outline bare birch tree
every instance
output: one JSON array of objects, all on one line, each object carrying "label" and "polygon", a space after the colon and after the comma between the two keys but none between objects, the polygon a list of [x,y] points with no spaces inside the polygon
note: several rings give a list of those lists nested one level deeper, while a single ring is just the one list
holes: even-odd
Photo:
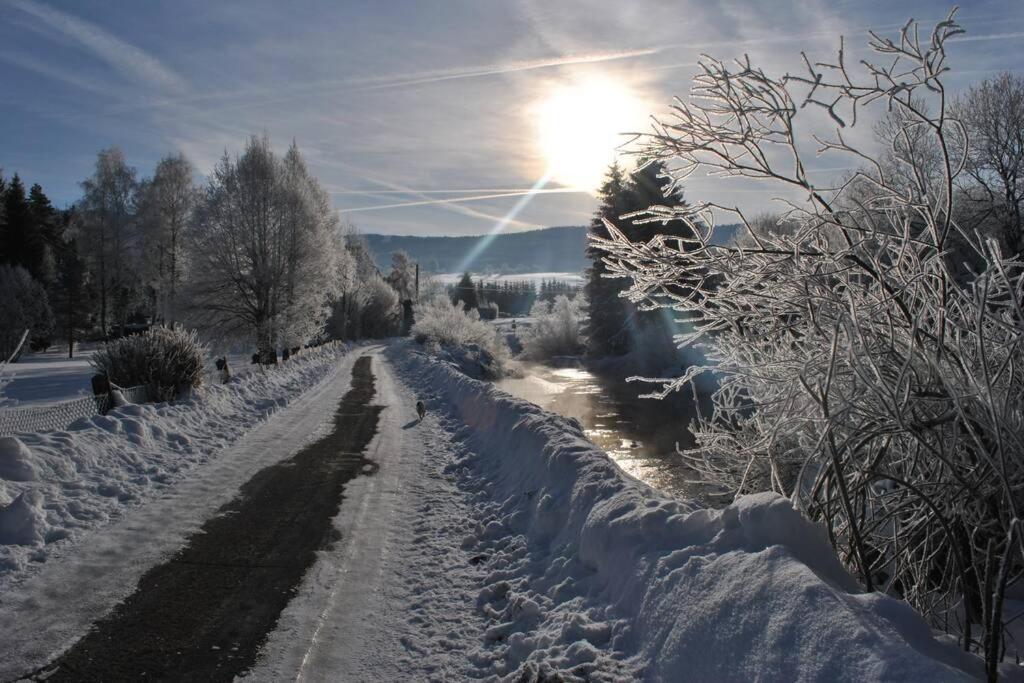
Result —
[{"label": "bare birch tree", "polygon": [[295,146],[283,160],[275,156],[267,139],[252,137],[242,155],[233,160],[226,154],[215,168],[197,208],[188,240],[191,269],[188,306],[195,323],[216,336],[254,339],[259,352],[266,356],[280,345],[300,344],[319,333],[325,321],[328,303],[341,284],[337,220],[321,187],[307,171]]},{"label": "bare birch tree", "polygon": [[102,151],[98,155],[93,175],[81,183],[84,194],[76,215],[81,219],[82,246],[94,275],[100,301],[100,325],[104,338],[110,333],[109,323],[112,316],[117,325],[124,326],[127,314],[127,291],[132,285],[131,251],[133,240],[132,227],[134,194],[136,189],[136,170],[127,165],[123,152],[119,148],[113,147]]},{"label": "bare birch tree", "polygon": [[167,156],[158,163],[153,178],[143,181],[139,188],[138,216],[143,243],[142,260],[147,277],[155,291],[155,319],[171,326],[176,321],[177,298],[184,276],[184,234],[197,198],[197,190],[193,182],[193,167],[182,154]]}]

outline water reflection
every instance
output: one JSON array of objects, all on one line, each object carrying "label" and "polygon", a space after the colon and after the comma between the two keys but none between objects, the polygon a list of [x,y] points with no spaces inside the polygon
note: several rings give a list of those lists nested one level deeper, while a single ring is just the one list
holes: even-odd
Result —
[{"label": "water reflection", "polygon": [[688,498],[698,498],[697,487],[691,483],[693,475],[675,451],[676,442],[682,448],[692,446],[692,438],[686,428],[695,411],[691,401],[680,394],[664,400],[639,399],[636,394],[644,392],[644,387],[580,368],[553,368],[539,364],[523,364],[524,377],[499,380],[496,385],[505,392],[532,402],[545,409],[580,421],[588,437],[611,456],[624,471],[646,483],[667,493]]}]

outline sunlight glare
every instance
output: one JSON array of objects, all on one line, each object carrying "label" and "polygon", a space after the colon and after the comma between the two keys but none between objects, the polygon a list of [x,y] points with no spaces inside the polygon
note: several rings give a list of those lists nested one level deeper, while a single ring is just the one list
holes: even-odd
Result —
[{"label": "sunlight glare", "polygon": [[539,103],[537,114],[540,147],[546,159],[551,176],[563,184],[590,192],[598,188],[609,165],[615,159],[617,148],[629,140],[623,133],[636,132],[646,128],[648,110],[637,96],[623,84],[604,78],[593,78],[573,84],[556,86],[545,100]]}]

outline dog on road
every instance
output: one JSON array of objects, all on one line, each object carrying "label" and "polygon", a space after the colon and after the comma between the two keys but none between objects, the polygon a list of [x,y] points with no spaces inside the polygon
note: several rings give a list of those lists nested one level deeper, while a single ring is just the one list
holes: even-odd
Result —
[{"label": "dog on road", "polygon": [[426,406],[422,400],[418,400],[416,404],[416,408],[418,416],[421,422],[424,417],[426,412]]}]

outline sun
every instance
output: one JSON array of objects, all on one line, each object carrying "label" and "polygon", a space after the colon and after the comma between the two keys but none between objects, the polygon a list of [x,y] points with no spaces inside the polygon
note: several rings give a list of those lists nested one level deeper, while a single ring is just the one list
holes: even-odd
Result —
[{"label": "sun", "polygon": [[619,147],[629,139],[622,134],[641,130],[645,127],[649,110],[640,98],[624,84],[608,78],[592,78],[571,84],[564,84],[553,87],[547,97],[539,102],[536,110],[540,148],[548,165],[548,174],[552,179],[574,188],[592,192],[598,188]]}]

